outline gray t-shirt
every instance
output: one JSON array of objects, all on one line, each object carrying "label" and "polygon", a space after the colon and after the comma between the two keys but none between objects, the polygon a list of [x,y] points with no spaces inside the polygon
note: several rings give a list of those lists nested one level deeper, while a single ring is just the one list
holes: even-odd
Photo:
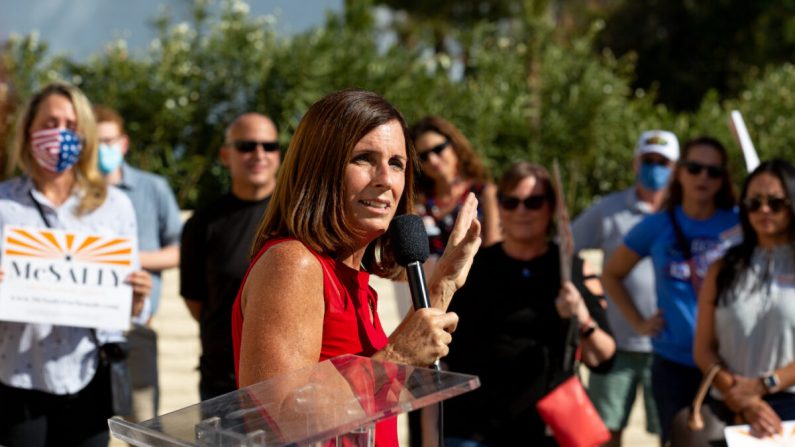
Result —
[{"label": "gray t-shirt", "polygon": [[[795,263],[792,250],[787,244],[770,249],[756,248],[752,256],[750,266],[741,274],[734,285],[722,294],[715,311],[715,330],[720,358],[732,372],[749,377],[758,377],[795,361]],[[795,393],[795,385],[786,390]]]},{"label": "gray t-shirt", "polygon": [[[628,189],[610,194],[580,214],[573,222],[572,229],[575,241],[575,251],[586,249],[601,249],[603,253],[603,269],[613,252],[623,243],[624,236],[639,222],[654,211],[646,203],[638,200],[634,186]],[[641,260],[624,280],[624,284],[641,315],[648,318],[656,312],[656,300],[654,274],[651,259],[647,257]],[[632,328],[608,295],[607,317],[619,350],[635,352],[652,352],[650,337],[638,335]]]}]

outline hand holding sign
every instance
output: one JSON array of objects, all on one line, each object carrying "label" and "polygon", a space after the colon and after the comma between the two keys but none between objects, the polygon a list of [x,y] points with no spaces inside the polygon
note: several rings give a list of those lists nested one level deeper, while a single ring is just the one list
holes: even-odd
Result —
[{"label": "hand holding sign", "polygon": [[144,270],[133,271],[127,278],[126,282],[130,284],[133,290],[132,316],[139,316],[144,309],[146,297],[148,297],[151,292],[152,286],[152,279],[150,274]]}]

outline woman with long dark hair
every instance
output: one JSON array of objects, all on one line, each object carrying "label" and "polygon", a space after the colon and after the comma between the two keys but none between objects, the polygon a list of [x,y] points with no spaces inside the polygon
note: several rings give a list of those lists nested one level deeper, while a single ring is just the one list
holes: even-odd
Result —
[{"label": "woman with long dark hair", "polygon": [[[727,165],[727,153],[725,148],[716,138],[700,137],[688,141],[683,148],[670,189],[665,210],[647,217],[632,229],[607,263],[602,279],[608,294],[636,332],[653,337],[652,386],[660,420],[663,442],[667,442],[674,415],[691,401],[701,380],[701,372],[694,363],[692,352],[696,313],[697,294],[709,264],[720,257],[739,237],[734,194]],[[648,256],[654,265],[658,313],[645,319],[633,303],[623,283],[624,279],[640,260]]]},{"label": "woman with long dark hair", "polygon": [[762,436],[780,432],[782,420],[795,420],[795,224],[795,167],[780,158],[761,163],[745,180],[741,195],[740,221],[743,232],[743,241],[710,267],[699,296],[698,321],[695,339],[694,356],[697,364],[705,373],[718,363],[720,368],[713,383],[725,405],[751,425],[757,435]]},{"label": "woman with long dark hair", "polygon": [[439,257],[443,252],[457,216],[468,194],[473,193],[479,199],[478,216],[482,225],[482,237],[484,246],[488,246],[500,240],[501,236],[496,197],[496,188],[492,181],[488,170],[463,133],[452,123],[438,116],[428,116],[414,124],[409,131],[417,152],[421,170],[421,174],[417,181],[418,191],[417,211],[423,218],[429,238],[431,254]]}]

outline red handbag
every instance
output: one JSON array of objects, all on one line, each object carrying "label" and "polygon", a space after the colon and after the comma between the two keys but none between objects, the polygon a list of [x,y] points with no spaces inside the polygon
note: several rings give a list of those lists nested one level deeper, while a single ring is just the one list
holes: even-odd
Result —
[{"label": "red handbag", "polygon": [[596,447],[610,440],[611,435],[589,398],[578,377],[574,372],[577,355],[575,347],[578,343],[579,326],[576,320],[571,318],[567,335],[563,363],[563,371],[571,376],[555,387],[536,403],[536,411],[551,430],[556,441],[562,447]]},{"label": "red handbag", "polygon": [[610,433],[594,407],[580,381],[577,376],[572,376],[559,385],[537,402],[536,409],[543,420],[550,428],[556,440],[561,447],[594,447],[602,444],[610,440]]}]

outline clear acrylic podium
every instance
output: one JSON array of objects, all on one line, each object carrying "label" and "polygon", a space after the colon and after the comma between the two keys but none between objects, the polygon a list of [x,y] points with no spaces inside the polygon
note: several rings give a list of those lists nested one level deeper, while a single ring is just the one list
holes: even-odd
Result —
[{"label": "clear acrylic podium", "polygon": [[476,376],[419,368],[350,355],[345,355],[250,386],[137,424],[115,418],[108,420],[112,436],[136,446],[263,447],[322,445],[374,446],[375,422],[426,406],[475,389],[481,384]]}]

